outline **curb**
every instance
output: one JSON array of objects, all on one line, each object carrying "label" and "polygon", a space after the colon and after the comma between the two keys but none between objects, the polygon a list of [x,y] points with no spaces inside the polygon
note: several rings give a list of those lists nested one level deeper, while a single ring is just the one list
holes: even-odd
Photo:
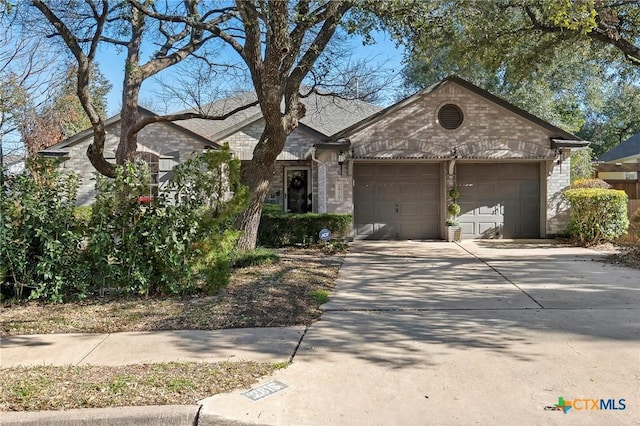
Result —
[{"label": "curb", "polygon": [[90,424],[98,426],[115,425],[131,426],[142,425],[179,425],[190,426],[197,425],[200,407],[199,405],[169,405],[163,406],[110,407],[106,408],[84,409],[75,409],[60,411],[14,412],[4,412],[0,414],[2,426],[18,425],[65,426],[77,426]]}]

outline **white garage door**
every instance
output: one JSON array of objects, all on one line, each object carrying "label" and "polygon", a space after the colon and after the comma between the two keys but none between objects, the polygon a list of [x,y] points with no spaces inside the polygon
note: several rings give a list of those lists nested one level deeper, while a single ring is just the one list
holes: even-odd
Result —
[{"label": "white garage door", "polygon": [[460,191],[459,203],[461,207],[461,213],[459,217],[463,238],[537,238],[541,235],[539,231],[540,217],[540,194],[539,163],[519,163],[499,164],[457,164],[457,185]]},{"label": "white garage door", "polygon": [[367,164],[356,164],[354,173],[355,179],[354,206],[355,239],[428,239],[439,238],[440,221],[440,166],[436,164],[397,164],[389,165]]}]

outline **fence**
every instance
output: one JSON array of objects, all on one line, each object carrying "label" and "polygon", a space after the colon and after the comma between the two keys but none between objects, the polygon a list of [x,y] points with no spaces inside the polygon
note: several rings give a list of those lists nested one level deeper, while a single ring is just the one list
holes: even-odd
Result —
[{"label": "fence", "polygon": [[638,209],[640,209],[640,199],[629,199],[628,204],[628,214],[630,218],[634,212]]}]

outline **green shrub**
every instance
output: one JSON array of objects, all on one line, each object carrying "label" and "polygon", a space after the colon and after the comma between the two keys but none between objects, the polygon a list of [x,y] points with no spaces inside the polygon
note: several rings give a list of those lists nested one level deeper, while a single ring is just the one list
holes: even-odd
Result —
[{"label": "green shrub", "polygon": [[88,246],[86,252],[95,286],[100,289],[111,288],[126,294],[186,294],[202,291],[212,294],[227,284],[231,269],[231,253],[240,234],[233,226],[233,217],[244,208],[247,197],[247,189],[239,184],[239,161],[232,158],[229,148],[225,148],[197,155],[173,169],[173,178],[167,189],[147,205],[138,201],[140,196],[148,194],[149,168],[146,164],[138,165],[132,163],[119,167],[115,179],[97,178],[98,193],[92,213]]},{"label": "green shrub", "polygon": [[329,300],[329,292],[326,290],[321,289],[317,289],[311,292],[311,296],[314,300],[318,306],[319,306],[328,302]]},{"label": "green shrub", "polygon": [[260,225],[258,231],[258,244],[267,247],[279,247],[295,245],[310,245],[320,242],[318,235],[323,228],[329,229],[332,233],[332,239],[340,240],[345,238],[349,235],[352,222],[352,216],[347,214],[316,214],[312,213],[298,214],[275,214],[268,212],[263,212]]},{"label": "green shrub", "polygon": [[627,214],[627,196],[624,191],[596,188],[567,189],[564,194],[571,206],[571,215],[568,230],[572,238],[581,245],[595,244],[604,241],[613,241],[625,233],[629,225]]},{"label": "green shrub", "polygon": [[76,224],[77,230],[83,233],[83,234],[87,232],[89,226],[91,221],[92,210],[92,206],[79,206],[74,208],[73,214]]},{"label": "green shrub", "polygon": [[277,253],[273,249],[257,248],[251,251],[240,253],[236,253],[233,258],[233,267],[240,268],[276,263],[280,259]]},{"label": "green shrub", "polygon": [[449,213],[450,214],[455,217],[460,213],[461,209],[460,205],[454,202],[454,203],[449,204],[448,208],[447,209]]},{"label": "green shrub", "polygon": [[74,218],[75,202],[79,180],[76,175],[62,174],[57,167],[57,161],[39,159],[27,162],[27,169],[25,173],[9,177],[2,189],[1,212],[2,222],[0,252],[0,269],[2,273],[2,293],[8,297],[37,299],[46,301],[59,302],[69,298],[82,298],[86,293],[86,270],[80,260],[78,247],[82,237]]}]

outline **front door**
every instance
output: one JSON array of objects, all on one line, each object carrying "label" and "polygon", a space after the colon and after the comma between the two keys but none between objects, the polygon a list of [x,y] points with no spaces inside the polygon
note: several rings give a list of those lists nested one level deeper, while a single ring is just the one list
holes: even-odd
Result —
[{"label": "front door", "polygon": [[310,168],[286,167],[284,179],[285,195],[285,211],[292,213],[306,213],[312,211],[312,200],[311,191]]}]

